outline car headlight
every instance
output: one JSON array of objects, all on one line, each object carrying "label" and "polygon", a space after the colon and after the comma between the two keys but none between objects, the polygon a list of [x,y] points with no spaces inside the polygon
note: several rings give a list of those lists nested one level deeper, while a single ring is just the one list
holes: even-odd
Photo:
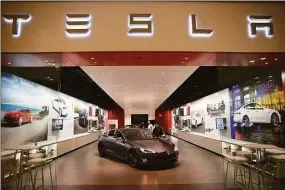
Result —
[{"label": "car headlight", "polygon": [[141,151],[144,153],[154,153],[156,152],[152,149],[148,148],[140,148],[140,152]]}]

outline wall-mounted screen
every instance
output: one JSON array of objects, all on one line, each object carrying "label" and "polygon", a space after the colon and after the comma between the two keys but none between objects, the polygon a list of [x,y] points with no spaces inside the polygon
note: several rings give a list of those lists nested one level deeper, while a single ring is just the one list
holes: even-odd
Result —
[{"label": "wall-mounted screen", "polygon": [[95,109],[95,116],[98,117],[99,117],[99,112],[100,110],[99,109]]},{"label": "wall-mounted screen", "polygon": [[226,129],[227,127],[227,122],[226,118],[216,118],[216,129]]},{"label": "wall-mounted screen", "polygon": [[52,131],[63,130],[63,119],[52,119]]},{"label": "wall-mounted screen", "polygon": [[180,116],[184,116],[184,108],[179,108],[179,114]]},{"label": "wall-mounted screen", "polygon": [[131,114],[131,124],[136,124],[134,125],[139,124],[141,124],[143,121],[146,125],[148,121],[148,114]]}]

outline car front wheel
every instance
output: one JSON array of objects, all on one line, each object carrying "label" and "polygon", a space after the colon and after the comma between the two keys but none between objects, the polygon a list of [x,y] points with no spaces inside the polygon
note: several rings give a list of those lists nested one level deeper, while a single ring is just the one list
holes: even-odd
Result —
[{"label": "car front wheel", "polygon": [[245,125],[245,127],[248,127],[250,123],[249,117],[246,115],[243,117],[243,122]]},{"label": "car front wheel", "polygon": [[17,125],[20,126],[21,126],[23,122],[23,118],[21,117],[19,117]]},{"label": "car front wheel", "polygon": [[139,157],[137,153],[133,150],[130,150],[128,153],[128,155],[127,160],[130,166],[137,168],[139,165]]},{"label": "car front wheel", "polygon": [[99,156],[103,157],[104,155],[105,157],[105,149],[103,145],[101,144],[99,144],[98,147]]},{"label": "car front wheel", "polygon": [[273,113],[271,117],[271,124],[275,127],[277,127],[279,123],[279,119],[277,114],[275,113]]}]

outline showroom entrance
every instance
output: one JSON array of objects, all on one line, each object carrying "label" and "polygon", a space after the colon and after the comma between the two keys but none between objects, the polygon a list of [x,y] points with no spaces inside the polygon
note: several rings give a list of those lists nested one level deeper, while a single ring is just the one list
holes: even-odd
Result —
[{"label": "showroom entrance", "polygon": [[[281,10],[285,3],[269,3],[151,2],[50,2],[3,2],[1,74],[1,169],[2,177],[1,184],[4,189],[36,189],[40,184],[49,189],[85,189],[90,188],[123,189],[161,189],[219,189],[240,188],[277,189],[284,186],[284,157],[285,153],[284,126],[284,64],[285,59],[284,28],[281,24],[285,16]],[[122,147],[133,147],[125,156],[144,163],[149,163],[153,156],[161,162],[172,156],[179,156],[178,162],[170,166],[137,168],[131,167],[128,159],[119,159],[115,152]],[[136,130],[143,121],[148,132],[139,133],[141,138],[131,139],[125,130]],[[149,121],[164,132],[158,138],[152,138]],[[97,150],[103,139],[110,144],[108,148]]]}]

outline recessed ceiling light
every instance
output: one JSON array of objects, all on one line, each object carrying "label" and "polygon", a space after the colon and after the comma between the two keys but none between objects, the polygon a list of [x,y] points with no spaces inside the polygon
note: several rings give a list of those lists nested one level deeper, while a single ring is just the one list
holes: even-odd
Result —
[{"label": "recessed ceiling light", "polygon": [[12,63],[8,62],[8,66],[9,65]]},{"label": "recessed ceiling light", "polygon": [[166,86],[168,87],[168,83]]},{"label": "recessed ceiling light", "polygon": [[188,60],[188,57],[185,57],[185,60]]},{"label": "recessed ceiling light", "polygon": [[97,64],[96,60],[94,63],[95,64]]},{"label": "recessed ceiling light", "polygon": [[127,94],[127,92],[124,93]]},{"label": "recessed ceiling light", "polygon": [[111,73],[108,74],[111,75]]},{"label": "recessed ceiling light", "polygon": [[254,63],[255,61],[256,60],[251,60],[250,63]]},{"label": "recessed ceiling light", "polygon": [[183,65],[185,62],[182,62]]},{"label": "recessed ceiling light", "polygon": [[273,59],[276,61],[279,59],[277,58]]},{"label": "recessed ceiling light", "polygon": [[93,60],[94,58],[95,57],[90,58]]},{"label": "recessed ceiling light", "polygon": [[260,59],[262,60],[266,60],[266,58],[264,57],[262,58]]},{"label": "recessed ceiling light", "polygon": [[118,87],[118,85],[115,86]]},{"label": "recessed ceiling light", "polygon": [[158,87],[158,85],[155,86]]},{"label": "recessed ceiling light", "polygon": [[164,73],[161,74],[164,75]]},{"label": "recessed ceiling light", "polygon": [[101,74],[104,75],[104,73]]},{"label": "recessed ceiling light", "polygon": [[123,85],[120,86],[123,87]]},{"label": "recessed ceiling light", "polygon": [[265,65],[268,65],[270,63],[266,62],[265,61]]},{"label": "recessed ceiling light", "polygon": [[54,66],[55,66],[55,63],[51,64]]},{"label": "recessed ceiling light", "polygon": [[50,78],[51,81],[54,81],[52,80],[54,79]]}]

